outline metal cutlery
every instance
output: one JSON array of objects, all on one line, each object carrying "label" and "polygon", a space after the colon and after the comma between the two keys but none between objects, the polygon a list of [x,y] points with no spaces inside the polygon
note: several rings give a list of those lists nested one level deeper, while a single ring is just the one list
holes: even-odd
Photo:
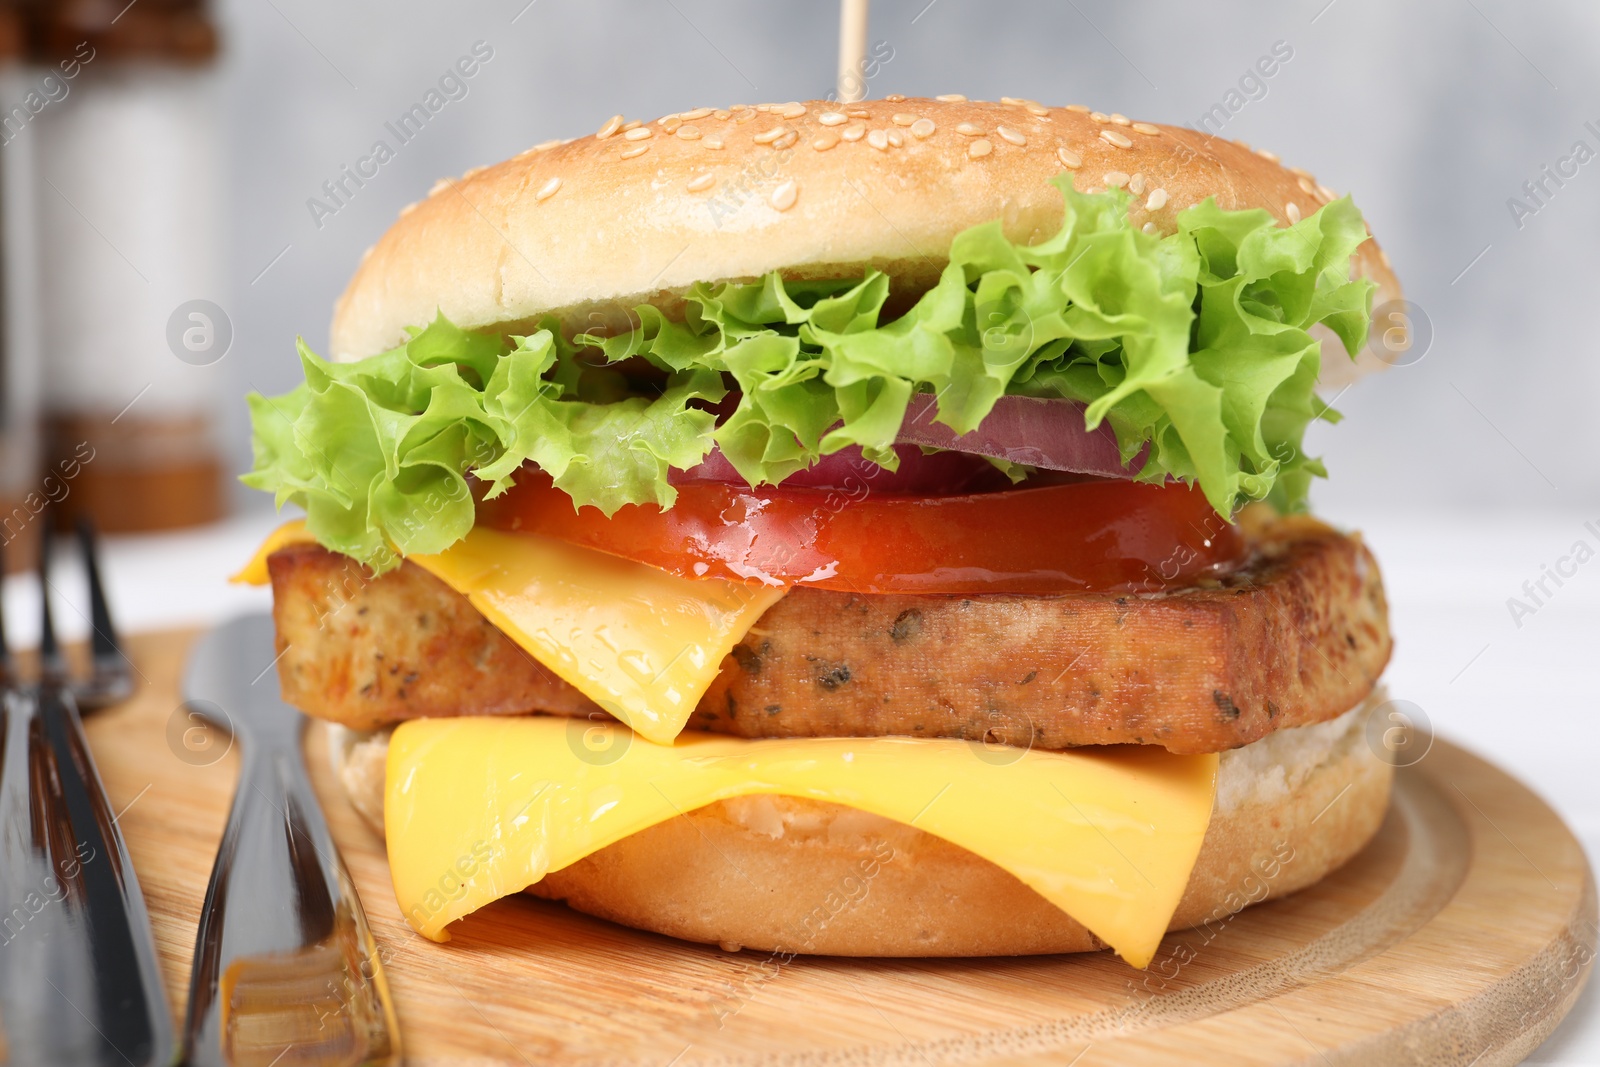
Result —
[{"label": "metal cutlery", "polygon": [[0,683],[4,696],[4,746],[0,753],[0,884],[4,913],[0,918],[0,1060],[29,1067],[167,1064],[173,1059],[174,1040],[146,906],[113,813],[83,734],[79,707],[102,707],[132,695],[132,667],[120,651],[105,600],[91,529],[83,525],[78,533],[90,584],[93,665],[88,679],[72,682],[51,619],[47,542],[41,545],[39,576],[42,603],[39,682],[21,684],[0,630]]},{"label": "metal cutlery", "polygon": [[186,1062],[197,1067],[216,1065],[391,1064],[400,1062],[398,1028],[377,948],[358,898],[306,776],[301,744],[305,718],[280,698],[271,616],[260,614],[236,618],[205,635],[190,658],[182,695],[192,710],[233,733],[241,746],[241,775],[206,894],[196,943],[183,1045]]},{"label": "metal cutlery", "polygon": [[[134,691],[134,677],[131,663],[119,646],[106,597],[99,565],[97,536],[92,524],[85,517],[76,526],[90,599],[89,676],[70,684],[79,708],[86,711],[98,710],[130,699]],[[44,632],[50,636],[50,663],[65,677],[64,667],[50,626]],[[47,600],[43,609],[48,613],[49,607]],[[45,645],[41,644],[42,659]]]}]

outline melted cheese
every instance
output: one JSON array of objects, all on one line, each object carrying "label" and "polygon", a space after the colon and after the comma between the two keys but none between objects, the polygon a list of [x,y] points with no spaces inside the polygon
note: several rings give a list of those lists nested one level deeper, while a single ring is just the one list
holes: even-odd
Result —
[{"label": "melted cheese", "polygon": [[[784,590],[715,579],[688,580],[649,566],[541,536],[476,527],[444,553],[407,557],[465,596],[485,617],[543,665],[652,742],[671,743],[720,669],[721,661],[761,615],[784,595]],[[289,523],[272,534],[234,580],[264,584],[268,579],[265,557],[287,544],[313,540],[302,523]]]},{"label": "melted cheese", "polygon": [[266,561],[275,552],[290,545],[315,542],[315,538],[306,527],[305,520],[294,520],[277,527],[262,543],[248,562],[229,578],[230,582],[254,585],[266,585],[270,583],[270,575]]},{"label": "melted cheese", "polygon": [[396,728],[389,747],[385,816],[389,858],[399,904],[413,927],[432,940],[445,940],[447,925],[633,833],[718,800],[752,794],[778,794],[830,801],[915,826],[969,850],[1010,872],[1107,942],[1130,963],[1142,967],[1152,959],[1186,884],[1210,821],[1218,762],[1216,755],[1176,756],[1153,746],[1122,746],[1091,753],[1027,751],[1002,766],[982,758],[983,747],[957,740],[862,738],[746,740],[691,733],[670,746],[640,743],[623,727],[580,720],[485,717],[410,721]]}]

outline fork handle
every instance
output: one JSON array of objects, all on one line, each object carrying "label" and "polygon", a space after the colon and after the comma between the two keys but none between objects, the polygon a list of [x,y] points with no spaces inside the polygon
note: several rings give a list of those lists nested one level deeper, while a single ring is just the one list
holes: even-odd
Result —
[{"label": "fork handle", "polygon": [[280,738],[264,731],[260,737],[242,734],[242,772],[207,890],[191,980],[185,1052],[192,1067],[277,1061],[281,1065],[304,1063],[388,1064],[398,1061],[397,1028],[376,944],[308,781],[296,738]]},{"label": "fork handle", "polygon": [[6,920],[0,952],[0,1005],[10,1063],[35,1065],[170,1064],[175,1045],[148,916],[137,879],[88,747],[71,694],[59,686],[46,684],[7,693],[5,743],[0,800],[3,807]]}]

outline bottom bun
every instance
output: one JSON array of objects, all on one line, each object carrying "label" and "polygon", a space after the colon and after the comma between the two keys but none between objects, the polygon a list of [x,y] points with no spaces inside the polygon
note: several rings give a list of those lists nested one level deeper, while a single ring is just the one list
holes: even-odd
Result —
[{"label": "bottom bun", "polygon": [[[1003,869],[970,852],[908,825],[831,803],[764,794],[718,802],[650,827],[548,876],[526,891],[622,924],[687,940],[778,953],[898,957],[1020,955],[1098,950],[1106,944]],[[1329,723],[1280,731],[1221,757],[1216,807],[1191,878],[1168,927],[1173,931],[1221,920],[1252,903],[1281,896],[1314,883],[1355,855],[1375,833],[1387,807],[1392,771],[1366,744],[1366,720],[1380,693]],[[358,811],[380,827],[386,734],[358,737],[341,731],[333,750],[340,776]]]}]

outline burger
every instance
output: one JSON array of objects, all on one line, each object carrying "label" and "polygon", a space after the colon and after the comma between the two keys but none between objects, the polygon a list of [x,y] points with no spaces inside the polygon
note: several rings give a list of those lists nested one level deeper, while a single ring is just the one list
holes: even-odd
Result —
[{"label": "burger", "polygon": [[282,397],[251,396],[255,486],[303,509],[240,574],[272,587],[284,698],[334,727],[340,782],[385,839],[400,911],[432,940],[477,909],[524,891],[624,925],[725,948],[848,956],[962,956],[1111,950],[1145,967],[1168,930],[1225,922],[1245,906],[1314,884],[1360,851],[1384,818],[1392,771],[1364,738],[1391,646],[1383,584],[1367,546],[1305,513],[1309,485],[1325,468],[1302,448],[1307,425],[1339,417],[1321,396],[1379,362],[1366,350],[1374,300],[1398,297],[1396,280],[1355,205],[1262,149],[1084,107],[890,96],[880,101],[699,108],[647,122],[624,119],[439,183],[370,249],[335,309],[328,360],[299,345],[305,382]]}]

